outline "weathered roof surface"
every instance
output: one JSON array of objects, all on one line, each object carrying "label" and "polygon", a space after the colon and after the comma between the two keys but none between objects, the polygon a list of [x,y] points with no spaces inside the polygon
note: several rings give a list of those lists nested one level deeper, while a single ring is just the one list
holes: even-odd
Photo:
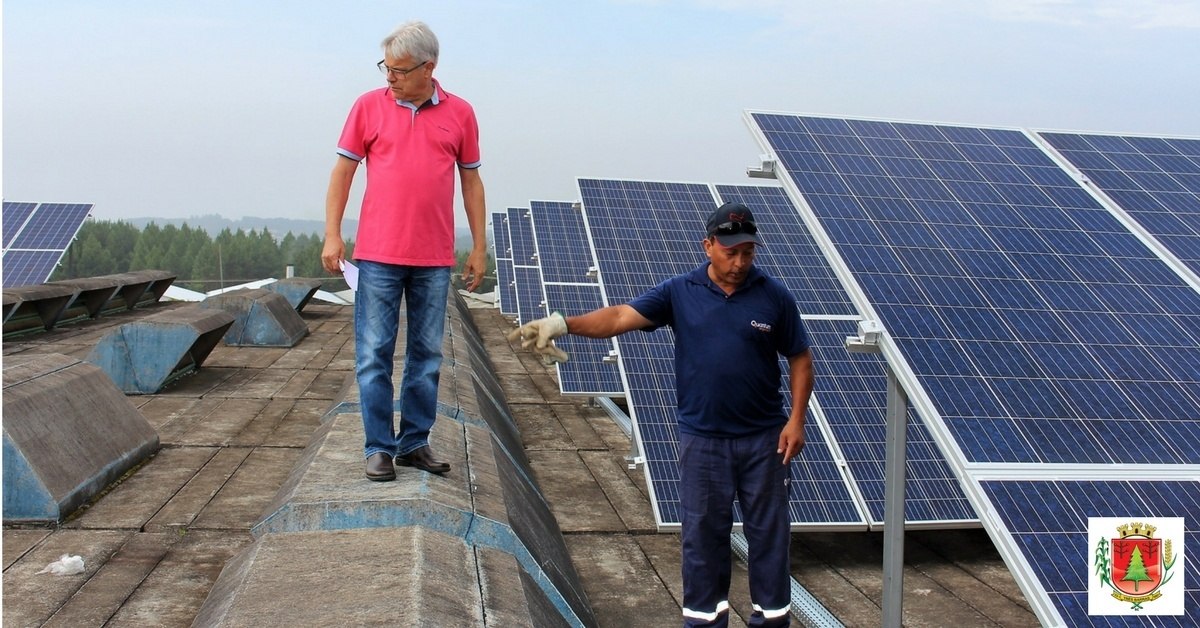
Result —
[{"label": "weathered roof surface", "polygon": [[[157,394],[129,397],[158,432],[163,449],[88,507],[53,529],[5,527],[3,534],[3,624],[191,626],[226,564],[256,541],[250,530],[264,519],[330,409],[347,398],[353,369],[352,308],[313,303],[301,312],[311,333],[292,348],[216,347],[200,371],[172,383]],[[604,412],[581,398],[560,396],[551,371],[529,354],[515,352],[503,337],[512,325],[494,309],[470,311],[511,414],[532,473],[558,525],[598,626],[675,626],[680,620],[681,584],[678,535],[656,533],[641,470],[626,468],[629,440]],[[1036,626],[1036,620],[984,532],[976,530],[910,532],[906,544],[905,624]],[[882,584],[882,537],[872,533],[797,533],[792,537],[793,576],[846,625],[879,625]],[[377,574],[389,570],[421,579],[436,577],[396,564],[440,547],[435,534],[406,535],[403,546],[389,552],[383,542],[378,560],[366,560],[354,543],[334,544],[343,561],[327,580],[327,596],[313,596],[303,614],[313,626],[345,623],[333,601]],[[73,325],[3,344],[4,355],[29,351],[65,353],[82,359],[110,328],[139,316],[180,305],[166,304]],[[745,570],[737,565],[732,586],[733,625],[742,625],[750,613]],[[72,577],[35,573],[67,553],[84,556],[86,572]],[[276,540],[268,548],[306,574],[324,570],[309,554],[288,555],[287,542]],[[395,595],[427,595],[430,586],[404,586]],[[368,533],[340,532],[338,539],[362,534],[379,541],[395,532]],[[345,470],[347,486],[362,482],[361,470]],[[525,611],[500,607],[496,610],[511,621]],[[458,558],[440,555],[434,563],[452,566]],[[457,617],[453,625],[480,624],[478,619]],[[398,482],[424,480],[401,473]],[[272,588],[263,586],[256,595],[270,597]],[[450,360],[442,371],[464,368]]]}]

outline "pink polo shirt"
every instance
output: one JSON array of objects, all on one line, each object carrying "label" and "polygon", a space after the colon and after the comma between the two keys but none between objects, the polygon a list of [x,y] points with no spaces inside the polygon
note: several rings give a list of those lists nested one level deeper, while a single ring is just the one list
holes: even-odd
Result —
[{"label": "pink polo shirt", "polygon": [[338,143],[338,154],[358,161],[365,160],[367,180],[354,250],[354,258],[392,264],[418,266],[454,266],[454,200],[456,167],[475,168],[480,165],[477,121],[470,103],[445,91],[435,82],[432,99],[414,111],[410,103],[397,101],[386,87],[363,94],[353,105]]}]

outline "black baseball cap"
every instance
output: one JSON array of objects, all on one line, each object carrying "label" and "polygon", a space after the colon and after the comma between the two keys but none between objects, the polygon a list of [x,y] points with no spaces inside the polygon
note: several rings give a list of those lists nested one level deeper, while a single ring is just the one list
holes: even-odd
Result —
[{"label": "black baseball cap", "polygon": [[757,227],[751,210],[742,203],[731,202],[726,203],[715,210],[709,217],[706,224],[707,235],[716,237],[717,241],[724,247],[731,247],[747,242],[752,242],[756,245],[762,244],[757,235]]}]

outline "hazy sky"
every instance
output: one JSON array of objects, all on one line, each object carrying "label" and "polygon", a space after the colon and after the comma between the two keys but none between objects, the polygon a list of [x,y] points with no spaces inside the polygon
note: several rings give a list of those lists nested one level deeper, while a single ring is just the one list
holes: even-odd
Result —
[{"label": "hazy sky", "polygon": [[[536,200],[576,200],[576,176],[738,183],[761,152],[742,119],[746,109],[1052,129],[1200,136],[1200,2],[1156,0],[624,0],[561,2],[442,2],[112,1],[9,0],[3,3],[3,196],[6,201],[93,202],[97,219],[214,214],[323,219],[325,190],[344,116],[359,93],[385,84],[373,64],[381,57],[379,42],[395,25],[413,18],[428,22],[442,43],[436,76],[446,89],[471,101],[479,118],[489,213]],[[358,217],[357,197],[346,216]]]}]

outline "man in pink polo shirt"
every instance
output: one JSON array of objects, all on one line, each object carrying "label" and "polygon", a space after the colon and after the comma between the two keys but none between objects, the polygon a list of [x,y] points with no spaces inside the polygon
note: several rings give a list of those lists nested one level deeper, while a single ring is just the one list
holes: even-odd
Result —
[{"label": "man in pink polo shirt", "polygon": [[[353,105],[341,135],[326,201],[326,235],[321,261],[327,271],[338,275],[345,251],[341,225],[351,185],[360,162],[366,164],[367,180],[354,252],[359,271],[355,308],[356,371],[365,436],[366,478],[377,482],[395,479],[394,464],[416,467],[431,473],[448,473],[451,465],[435,458],[429,447],[429,434],[434,422],[450,274],[454,263],[454,173],[458,173],[473,243],[462,277],[472,291],[482,282],[486,260],[484,187],[478,171],[480,164],[477,121],[470,103],[443,90],[433,76],[439,53],[438,39],[423,22],[403,23],[381,43],[385,58],[377,64],[389,86],[362,94]],[[395,432],[392,374],[401,300],[407,302],[407,344],[400,398],[401,430]]]}]

